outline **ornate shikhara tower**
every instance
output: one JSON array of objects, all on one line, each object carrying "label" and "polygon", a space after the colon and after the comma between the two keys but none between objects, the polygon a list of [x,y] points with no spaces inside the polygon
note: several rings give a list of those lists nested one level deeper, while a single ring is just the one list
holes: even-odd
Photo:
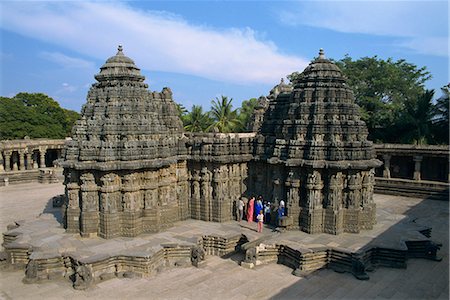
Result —
[{"label": "ornate shikhara tower", "polygon": [[342,232],[351,232],[356,233],[363,229],[371,229],[376,222],[375,204],[373,200],[374,168],[382,164],[376,158],[372,142],[367,140],[368,131],[366,125],[360,118],[359,108],[355,103],[354,96],[339,68],[325,57],[322,49],[318,57],[294,80],[292,90],[286,89],[274,99],[269,101],[268,107],[265,111],[262,124],[255,141],[255,163],[253,167],[257,170],[253,179],[255,187],[263,187],[266,196],[277,202],[283,199],[286,203],[288,217],[287,222],[288,227],[296,228],[309,233],[323,233],[338,234]]},{"label": "ornate shikhara tower", "polygon": [[100,236],[106,238],[121,236],[135,236],[141,233],[158,231],[188,217],[188,181],[185,156],[186,150],[182,142],[183,127],[169,88],[165,88],[160,92],[150,92],[144,78],[132,60],[123,54],[121,45],[117,54],[107,60],[95,78],[97,82],[92,85],[87,96],[87,102],[82,109],[82,117],[73,128],[73,139],[66,144],[65,160],[62,164],[65,169],[65,182],[68,201],[66,212],[66,224],[68,232],[79,233],[83,236]]}]

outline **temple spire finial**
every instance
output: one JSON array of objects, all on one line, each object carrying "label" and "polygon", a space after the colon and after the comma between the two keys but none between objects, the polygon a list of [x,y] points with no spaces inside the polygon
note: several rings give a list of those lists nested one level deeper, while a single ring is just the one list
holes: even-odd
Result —
[{"label": "temple spire finial", "polygon": [[320,48],[319,53],[319,59],[325,59],[325,56],[323,48]]},{"label": "temple spire finial", "polygon": [[116,54],[123,54],[123,51],[122,53],[123,49],[123,48],[121,44],[119,44],[118,47],[118,53]]}]

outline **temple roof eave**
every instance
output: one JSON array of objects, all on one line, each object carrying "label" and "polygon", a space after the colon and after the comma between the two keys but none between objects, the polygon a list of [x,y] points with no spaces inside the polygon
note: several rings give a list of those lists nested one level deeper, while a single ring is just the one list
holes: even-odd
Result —
[{"label": "temple roof eave", "polygon": [[340,161],[320,160],[310,160],[295,158],[284,160],[274,157],[267,159],[261,159],[256,157],[255,160],[263,161],[269,164],[282,164],[289,167],[299,167],[321,169],[329,169],[348,170],[346,169],[364,170],[374,168],[381,166],[384,163],[377,159],[359,160],[344,160]]},{"label": "temple roof eave", "polygon": [[181,160],[185,160],[187,157],[180,155],[166,158],[159,158],[147,160],[118,161],[99,162],[97,161],[86,161],[68,160],[61,162],[61,166],[66,169],[85,170],[111,171],[124,170],[133,170],[147,168],[159,168],[171,165],[176,163]]}]

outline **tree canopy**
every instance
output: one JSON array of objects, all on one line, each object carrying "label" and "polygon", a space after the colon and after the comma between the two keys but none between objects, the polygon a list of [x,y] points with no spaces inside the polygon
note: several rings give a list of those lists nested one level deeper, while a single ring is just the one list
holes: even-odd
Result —
[{"label": "tree canopy", "polygon": [[61,108],[58,102],[46,95],[41,93],[20,93],[11,98],[5,97],[0,97],[0,139],[22,139],[26,136],[33,138],[46,138],[59,139],[64,138],[70,135],[71,129],[75,122],[80,117],[77,112]]},{"label": "tree canopy", "polygon": [[386,60],[381,59],[376,56],[372,57],[364,57],[353,61],[349,56],[345,56],[344,58],[335,62],[347,78],[347,82],[354,92],[356,102],[361,108],[361,117],[366,122],[369,132],[369,139],[379,142],[398,142],[398,134],[394,128],[402,127],[402,123],[407,117],[403,114],[413,112],[411,105],[424,103],[417,100],[419,96],[426,93],[424,83],[432,77],[425,67],[420,68],[413,64],[409,63],[402,59],[395,61],[390,58]]},{"label": "tree canopy", "polygon": [[228,97],[222,95],[220,99],[216,97],[216,99],[211,101],[212,105],[210,115],[214,123],[209,127],[210,131],[216,131],[226,133],[234,132],[237,128],[242,127],[241,121],[238,116],[238,111],[233,109],[232,102],[232,98],[228,99]]},{"label": "tree canopy", "polygon": [[436,103],[433,108],[432,120],[432,124],[431,128],[434,140],[434,142],[442,144],[449,144],[449,108],[450,84],[449,84],[441,88],[442,93],[441,97],[437,99]]},{"label": "tree canopy", "polygon": [[210,117],[208,112],[203,112],[203,110],[201,106],[197,105],[193,105],[191,112],[186,114],[183,118],[184,129],[189,132],[206,132],[210,126],[211,126],[213,121]]},{"label": "tree canopy", "polygon": [[432,102],[434,94],[434,90],[427,90],[416,97],[414,97],[407,99],[404,104],[404,108],[401,112],[399,119],[392,131],[397,132],[399,142],[419,144],[426,144],[432,140],[431,133],[433,110],[433,104]]},{"label": "tree canopy", "polygon": [[258,102],[259,101],[255,98],[251,98],[251,99],[243,101],[240,108],[238,110],[238,119],[240,120],[238,130],[240,132],[247,131],[248,129],[248,125],[254,112],[254,110]]},{"label": "tree canopy", "polygon": [[229,99],[227,96],[222,96],[211,101],[212,105],[211,111],[204,112],[202,107],[198,105],[193,106],[189,113],[182,105],[178,105],[180,118],[182,119],[185,130],[189,132],[244,132],[248,130],[248,125],[252,116],[255,107],[257,103],[257,99],[253,98],[243,101],[241,107],[237,109],[233,109],[232,98]]}]

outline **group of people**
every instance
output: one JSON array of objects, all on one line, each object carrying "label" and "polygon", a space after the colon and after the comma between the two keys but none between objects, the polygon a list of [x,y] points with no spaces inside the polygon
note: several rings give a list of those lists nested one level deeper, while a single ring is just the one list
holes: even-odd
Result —
[{"label": "group of people", "polygon": [[246,218],[248,223],[255,221],[257,222],[257,231],[262,233],[263,223],[271,223],[271,216],[273,211],[277,210],[277,215],[278,219],[285,215],[285,204],[283,200],[279,201],[279,205],[277,208],[269,202],[264,200],[260,194],[256,199],[252,196],[246,204],[242,198],[238,201],[238,222],[242,221],[244,218],[244,209],[246,209]]}]

